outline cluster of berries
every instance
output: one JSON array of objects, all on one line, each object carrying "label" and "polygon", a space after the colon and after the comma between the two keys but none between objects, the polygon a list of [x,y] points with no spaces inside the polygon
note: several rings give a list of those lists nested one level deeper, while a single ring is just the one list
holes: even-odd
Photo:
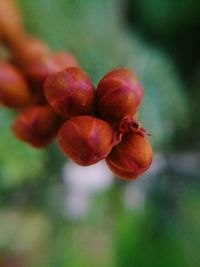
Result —
[{"label": "cluster of berries", "polygon": [[38,148],[44,147],[51,143],[56,136],[58,143],[63,153],[79,165],[88,166],[104,159],[114,174],[125,179],[134,179],[140,175],[148,169],[152,161],[153,152],[145,130],[138,121],[137,116],[138,109],[143,99],[143,89],[134,72],[125,68],[114,69],[105,75],[100,81],[96,90],[90,78],[82,69],[74,56],[67,52],[54,53],[40,40],[22,34],[20,40],[9,43],[12,52],[12,56],[9,62],[4,60],[0,60],[0,104],[7,107],[19,109],[19,113],[14,122],[12,128],[15,135],[20,140]]}]

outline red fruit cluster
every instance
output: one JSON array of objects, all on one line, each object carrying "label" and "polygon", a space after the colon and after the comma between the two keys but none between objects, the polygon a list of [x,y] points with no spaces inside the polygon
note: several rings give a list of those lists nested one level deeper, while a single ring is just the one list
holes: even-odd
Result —
[{"label": "red fruit cluster", "polygon": [[[0,103],[8,107],[17,108],[21,108],[22,110],[15,120],[13,126],[13,130],[17,138],[37,148],[46,146],[57,136],[60,147],[65,154],[76,163],[83,166],[88,166],[101,160],[105,159],[108,166],[115,175],[127,179],[134,179],[147,170],[151,164],[153,153],[145,131],[136,120],[138,109],[143,98],[143,89],[136,76],[131,70],[123,68],[114,70],[105,75],[100,81],[96,91],[92,82],[86,73],[79,67],[68,67],[67,54],[62,53],[51,56],[45,55],[43,59],[38,61],[34,59],[29,69],[35,69],[34,75],[30,76],[23,72],[23,67],[17,67],[8,63],[1,62],[0,67]],[[75,65],[75,60],[69,59],[70,63]],[[28,78],[32,77],[32,84]],[[38,89],[41,92],[38,98]],[[58,68],[62,68],[65,64],[65,68],[61,70]]]},{"label": "red fruit cluster", "polygon": [[[28,36],[24,30],[20,15],[16,8],[11,4],[11,0],[3,0],[0,4],[0,13],[1,17],[0,24],[0,37],[12,54],[8,61],[0,60],[0,105],[18,109],[19,113],[13,124],[13,132],[18,139],[34,147],[40,148],[49,145],[57,135],[58,143],[64,154],[79,165],[88,166],[104,159],[113,173],[121,178],[134,179],[147,170],[151,164],[153,152],[147,137],[147,133],[137,121],[137,114],[144,95],[143,88],[134,72],[125,68],[121,68],[110,71],[100,80],[96,90],[90,78],[82,69],[74,56],[67,52],[54,53],[39,39]],[[8,17],[6,14],[13,15]]]},{"label": "red fruit cluster", "polygon": [[17,42],[16,42],[12,49],[11,60],[0,60],[0,105],[10,108],[14,108],[19,110],[19,113],[13,125],[13,130],[17,138],[35,147],[44,147],[50,143],[56,135],[59,127],[63,120],[56,114],[47,101],[44,95],[43,86],[45,79],[51,74],[72,66],[78,66],[78,62],[73,55],[67,52],[63,52],[53,53],[41,40],[27,36],[25,36]]},{"label": "red fruit cluster", "polygon": [[58,131],[58,142],[64,154],[78,164],[83,166],[87,166],[95,163],[103,159],[105,159],[108,166],[114,174],[122,178],[129,179],[135,179],[149,168],[152,161],[153,153],[151,146],[148,140],[146,131],[140,125],[136,120],[138,109],[143,98],[143,89],[134,72],[128,69],[122,68],[113,70],[104,76],[100,81],[95,92],[91,81],[84,71],[76,67],[72,67],[48,76],[44,84],[44,93],[48,102],[57,114],[61,116],[66,120]]}]

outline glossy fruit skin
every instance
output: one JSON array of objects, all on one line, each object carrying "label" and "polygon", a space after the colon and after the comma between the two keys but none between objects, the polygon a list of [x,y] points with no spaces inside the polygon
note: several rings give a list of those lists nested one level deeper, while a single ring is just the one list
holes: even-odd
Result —
[{"label": "glossy fruit skin", "polygon": [[72,66],[78,65],[78,63],[75,58],[70,54],[66,52],[57,52],[59,53],[49,54],[45,54],[41,57],[36,57],[36,59],[34,60],[30,60],[23,68],[24,73],[32,89],[37,97],[37,102],[40,103],[45,103],[46,101],[43,90],[44,83],[47,77],[52,74],[56,73],[69,67]]},{"label": "glossy fruit skin", "polygon": [[53,139],[56,135],[59,127],[60,127],[61,121],[50,107],[46,106],[34,106],[25,109],[18,115],[13,124],[13,131],[16,137],[20,140],[27,143],[36,148],[44,147],[48,145]]},{"label": "glossy fruit skin", "polygon": [[59,64],[54,60],[53,61],[52,56],[47,56],[40,58],[37,60],[31,62],[24,68],[24,72],[28,79],[32,84],[32,86],[37,87],[39,87],[42,91],[43,87],[43,84],[48,75],[52,74],[61,70],[61,68]]},{"label": "glossy fruit skin", "polygon": [[132,180],[135,179],[149,168],[151,164],[153,156],[153,152],[150,144],[146,136],[142,134],[138,133],[128,133],[123,136],[121,143],[114,147],[111,152],[106,159],[106,163],[114,174],[119,177]]},{"label": "glossy fruit skin", "polygon": [[76,66],[79,64],[78,63],[73,55],[66,52],[57,52],[59,53],[50,54],[46,53],[41,57],[30,60],[25,66],[24,71],[29,80],[31,80],[34,85],[35,83],[35,86],[40,86],[38,87],[43,88],[43,84],[48,75],[50,75],[57,72],[65,69],[72,66]]},{"label": "glossy fruit skin", "polygon": [[141,102],[143,98],[143,89],[137,77],[134,72],[129,69],[123,68],[115,69],[106,74],[100,81],[97,88],[97,100],[98,110],[103,119],[107,120],[111,122],[118,122],[124,117],[128,115],[132,116],[136,113]]},{"label": "glossy fruit skin", "polygon": [[70,118],[74,116],[83,115],[91,115],[94,113],[95,95],[95,91],[92,83],[90,79],[87,75],[81,68],[75,67],[71,67],[62,71],[49,76],[46,80],[44,86],[44,90],[45,96],[48,102],[57,114],[65,118]]},{"label": "glossy fruit skin", "polygon": [[63,124],[58,133],[58,142],[65,155],[78,164],[84,166],[88,166],[94,164],[103,159],[109,154],[113,146],[113,131],[110,125],[106,122],[100,119],[90,116],[78,116],[74,117]]},{"label": "glossy fruit skin", "polygon": [[0,62],[0,104],[1,104],[7,107],[14,108],[19,108],[24,107],[30,104],[32,100],[31,99],[31,92],[29,87],[25,79],[20,71],[12,65],[8,63],[3,61],[4,62]]}]

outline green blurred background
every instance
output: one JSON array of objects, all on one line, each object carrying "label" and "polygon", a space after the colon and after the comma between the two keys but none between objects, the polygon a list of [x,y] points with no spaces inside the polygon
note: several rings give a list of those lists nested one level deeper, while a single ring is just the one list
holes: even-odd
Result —
[{"label": "green blurred background", "polygon": [[91,168],[82,168],[69,163],[59,150],[56,142],[44,150],[35,150],[16,140],[9,129],[15,113],[4,109],[0,109],[0,267],[155,267],[200,267],[200,261],[200,140],[200,94],[199,19],[200,1],[196,0],[39,0],[18,0],[28,31],[42,38],[55,50],[69,50],[75,54],[83,67],[90,75],[95,84],[110,69],[121,66],[130,67],[137,73],[145,88],[145,97],[139,116],[144,126],[152,135],[150,139],[155,151],[154,161],[150,170],[137,181],[128,182],[113,178],[103,163],[95,165]]}]

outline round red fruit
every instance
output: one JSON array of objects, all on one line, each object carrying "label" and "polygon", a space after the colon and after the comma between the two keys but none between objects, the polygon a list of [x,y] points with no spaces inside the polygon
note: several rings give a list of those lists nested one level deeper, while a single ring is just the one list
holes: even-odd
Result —
[{"label": "round red fruit", "polygon": [[113,131],[110,125],[106,122],[100,119],[90,116],[78,116],[69,120],[63,124],[58,133],[58,141],[61,148],[66,155],[75,162],[80,165],[84,166],[88,166],[97,162],[105,158],[110,152],[113,146]]},{"label": "round red fruit", "polygon": [[124,135],[121,142],[113,148],[111,152],[106,159],[106,162],[109,167],[116,176],[126,179],[135,179],[149,168],[152,162],[153,154],[152,148],[146,136],[140,133],[136,133],[132,132],[134,133],[129,133]]},{"label": "round red fruit", "polygon": [[92,115],[94,112],[95,93],[93,85],[90,79],[87,75],[81,68],[75,67],[71,67],[64,70],[56,73],[49,76],[46,80],[44,85],[44,89],[45,97],[56,113],[65,118],[70,118],[74,116],[83,115]]},{"label": "round red fruit", "polygon": [[104,76],[99,83],[97,89],[97,100],[98,110],[103,119],[113,122],[118,122],[126,116],[132,116],[136,113],[141,102],[143,98],[143,88],[140,83],[135,73],[129,69],[123,68],[119,68],[121,69],[116,69],[111,71]]}]

